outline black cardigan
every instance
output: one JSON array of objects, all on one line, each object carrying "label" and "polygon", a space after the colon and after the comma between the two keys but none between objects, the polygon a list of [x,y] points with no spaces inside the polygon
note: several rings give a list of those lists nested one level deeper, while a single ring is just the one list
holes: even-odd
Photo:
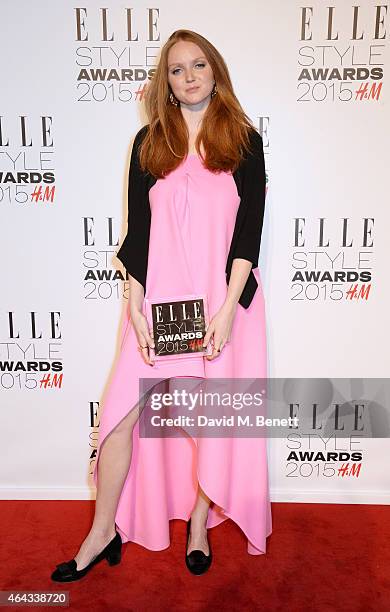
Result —
[{"label": "black cardigan", "polygon": [[[227,285],[230,278],[232,263],[234,258],[242,258],[252,262],[252,269],[240,297],[239,302],[244,308],[248,308],[258,287],[258,283],[253,273],[253,268],[257,268],[259,255],[265,204],[266,178],[262,137],[254,128],[250,134],[253,153],[247,154],[233,174],[240,200],[225,270]],[[148,191],[155,183],[157,179],[148,172],[142,172],[139,165],[138,148],[147,130],[147,125],[138,131],[134,141],[129,170],[128,193],[128,229],[127,234],[118,252],[117,256],[131,276],[135,278],[146,288],[147,269],[151,215]]]}]

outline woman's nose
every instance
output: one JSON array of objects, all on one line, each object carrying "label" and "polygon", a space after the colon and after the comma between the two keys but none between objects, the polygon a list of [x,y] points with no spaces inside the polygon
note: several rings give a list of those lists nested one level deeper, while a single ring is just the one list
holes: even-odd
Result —
[{"label": "woman's nose", "polygon": [[186,82],[192,82],[194,79],[193,75],[192,70],[190,70],[186,72]]}]

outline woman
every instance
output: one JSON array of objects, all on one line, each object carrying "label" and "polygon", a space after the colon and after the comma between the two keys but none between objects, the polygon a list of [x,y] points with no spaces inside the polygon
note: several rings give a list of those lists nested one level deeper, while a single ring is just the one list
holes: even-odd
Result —
[{"label": "woman", "polygon": [[[266,364],[264,306],[258,264],[264,209],[266,180],[262,139],[245,114],[234,94],[228,70],[222,57],[212,44],[200,35],[188,30],[179,30],[173,33],[163,48],[155,75],[149,86],[145,104],[150,123],[140,129],[134,141],[129,171],[128,214],[128,232],[117,255],[129,273],[129,307],[122,331],[122,346],[102,411],[94,476],[98,488],[93,526],[73,560],[58,565],[51,578],[57,581],[79,580],[102,558],[113,564],[120,562],[122,542],[134,541],[154,551],[169,547],[169,519],[181,518],[187,521],[186,565],[193,574],[202,574],[210,567],[212,556],[206,530],[231,517],[246,534],[249,554],[265,554],[265,542],[272,529],[268,482],[266,443],[265,438],[146,438],[139,435],[138,380],[144,378],[173,379],[178,376],[199,377],[266,378]],[[155,344],[145,316],[144,297],[193,293],[207,293],[210,320],[204,342],[214,347],[211,355],[155,363],[148,352]]]}]

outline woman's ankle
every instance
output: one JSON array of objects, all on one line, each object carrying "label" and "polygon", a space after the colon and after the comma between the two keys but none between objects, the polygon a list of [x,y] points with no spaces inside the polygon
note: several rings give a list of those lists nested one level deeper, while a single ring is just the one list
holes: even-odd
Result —
[{"label": "woman's ankle", "polygon": [[92,525],[90,532],[90,533],[94,535],[103,537],[114,536],[116,531],[116,527],[115,524],[107,526],[108,525],[103,525],[95,524],[97,525]]},{"label": "woman's ankle", "polygon": [[193,527],[196,529],[202,528],[206,528],[207,518],[207,514],[206,516],[202,515],[198,515],[194,514],[196,515],[191,515],[191,528]]}]

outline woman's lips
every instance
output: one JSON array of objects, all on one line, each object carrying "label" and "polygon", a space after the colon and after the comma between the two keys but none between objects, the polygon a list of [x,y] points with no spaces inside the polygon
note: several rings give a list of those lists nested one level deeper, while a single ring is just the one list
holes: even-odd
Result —
[{"label": "woman's lips", "polygon": [[192,87],[186,90],[186,92],[190,93],[195,91],[200,88],[198,87],[200,86],[194,86],[196,87]]}]

